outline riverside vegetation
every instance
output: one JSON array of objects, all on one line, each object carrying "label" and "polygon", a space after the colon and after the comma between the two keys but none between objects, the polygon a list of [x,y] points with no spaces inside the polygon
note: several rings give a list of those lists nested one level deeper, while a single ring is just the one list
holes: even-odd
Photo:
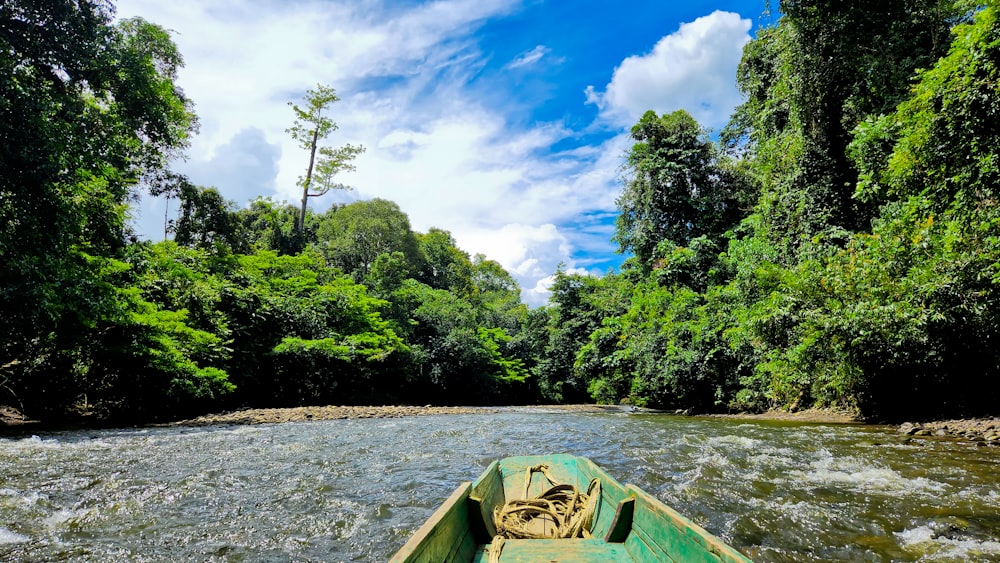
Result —
[{"label": "riverside vegetation", "polygon": [[[937,0],[839,3],[787,0],[776,3],[781,16],[747,45],[735,80],[746,98],[715,140],[686,112],[644,115],[631,130],[634,143],[626,155],[615,240],[629,257],[619,271],[596,277],[557,271],[549,305],[533,310],[520,303],[518,283],[497,262],[463,252],[448,231],[413,232],[403,210],[380,198],[312,212],[307,199],[340,187],[333,179],[363,147],[320,147],[334,127],[320,112],[338,98],[327,86],[311,90],[290,131],[311,155],[300,206],[258,198],[242,208],[168,170],[198,128],[193,106],[174,81],[183,59],[165,30],[141,19],[114,21],[109,1],[15,0],[0,14],[0,401],[36,418],[55,421],[87,414],[114,421],[166,420],[239,407],[284,407],[329,404],[516,404],[596,401],[702,412],[796,410],[817,407],[845,409],[873,420],[991,414],[1000,398],[1000,205],[1000,27],[995,4]],[[141,189],[180,201],[179,218],[165,226],[174,238],[158,243],[137,240],[128,223],[129,206]]]}]

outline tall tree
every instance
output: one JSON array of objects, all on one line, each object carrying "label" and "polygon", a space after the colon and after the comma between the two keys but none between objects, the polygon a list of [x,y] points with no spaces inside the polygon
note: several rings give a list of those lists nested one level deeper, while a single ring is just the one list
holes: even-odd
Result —
[{"label": "tall tree", "polygon": [[3,3],[0,13],[0,171],[0,311],[0,334],[0,366],[12,366],[9,385],[23,398],[33,394],[39,403],[65,406],[75,400],[94,371],[88,371],[96,353],[90,343],[105,327],[129,315],[127,302],[115,289],[110,278],[123,268],[119,261],[129,237],[127,211],[134,188],[184,149],[197,122],[188,100],[174,82],[182,59],[166,30],[138,18],[113,23],[110,2],[80,0],[25,0]]},{"label": "tall tree", "polygon": [[617,219],[615,239],[623,250],[633,252],[644,267],[651,267],[656,257],[657,246],[666,239],[673,245],[688,246],[693,239],[702,236],[716,237],[740,221],[747,205],[739,200],[747,193],[748,184],[737,181],[740,177],[720,162],[721,156],[697,122],[684,110],[660,116],[649,110],[630,131],[635,143],[627,154],[625,188],[617,201],[621,213]]},{"label": "tall tree", "polygon": [[842,242],[849,233],[868,229],[877,207],[852,197],[859,172],[845,153],[853,129],[868,116],[888,113],[907,96],[916,69],[930,67],[948,49],[950,26],[967,16],[961,0],[922,0],[837,2],[829,0],[783,0],[778,4],[783,15],[775,26],[760,31],[756,39],[745,46],[736,81],[748,99],[737,109],[722,137],[731,147],[736,145],[765,189],[757,209],[762,218],[761,236],[778,246],[783,264],[792,265],[798,260],[801,245],[819,235]]},{"label": "tall tree", "polygon": [[287,131],[300,146],[309,152],[309,160],[305,175],[299,178],[298,184],[303,190],[298,225],[301,234],[304,228],[308,198],[323,196],[332,189],[351,189],[343,184],[334,182],[334,176],[341,172],[355,170],[355,165],[351,162],[364,151],[364,146],[347,144],[340,147],[320,146],[320,142],[324,140],[338,128],[337,124],[326,115],[332,104],[340,100],[333,88],[323,85],[319,85],[314,89],[307,90],[305,97],[305,107],[289,102],[296,116],[294,123]]}]

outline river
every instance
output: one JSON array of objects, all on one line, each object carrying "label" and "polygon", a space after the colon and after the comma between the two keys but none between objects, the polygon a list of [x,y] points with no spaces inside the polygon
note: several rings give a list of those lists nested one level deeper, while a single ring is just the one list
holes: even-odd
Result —
[{"label": "river", "polygon": [[0,439],[0,561],[385,561],[461,481],[475,479],[491,460],[508,455],[563,452],[588,456],[620,480],[643,488],[759,562],[864,561],[1000,561],[1000,449],[937,439],[909,440],[889,428],[607,413],[526,412],[515,409],[498,413],[311,422],[235,427],[183,427],[64,432]]}]

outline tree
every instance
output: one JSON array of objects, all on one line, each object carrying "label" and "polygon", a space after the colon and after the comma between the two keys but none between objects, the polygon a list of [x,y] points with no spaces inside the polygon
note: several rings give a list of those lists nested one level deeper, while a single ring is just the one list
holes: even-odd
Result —
[{"label": "tree", "polygon": [[77,400],[93,372],[86,369],[97,352],[90,344],[103,330],[127,317],[131,304],[107,281],[124,267],[120,260],[130,235],[127,219],[128,203],[139,183],[165,168],[168,161],[185,148],[197,122],[188,99],[174,83],[182,59],[166,30],[141,19],[129,19],[114,24],[108,2],[80,0],[26,0],[4,4],[0,12],[0,185],[0,298],[1,366],[16,366],[7,385],[33,406],[67,407]]},{"label": "tree", "polygon": [[655,260],[657,246],[665,240],[675,245],[686,246],[694,239],[701,236],[717,237],[741,220],[748,205],[744,203],[749,184],[740,181],[734,170],[721,162],[721,157],[696,121],[685,111],[680,110],[660,116],[649,110],[631,130],[631,136],[636,141],[627,154],[625,187],[617,202],[621,212],[617,220],[615,238],[622,251],[633,251],[643,266],[652,267]]},{"label": "tree", "polygon": [[574,366],[578,351],[587,343],[591,334],[600,327],[604,317],[614,315],[616,310],[602,302],[603,280],[592,276],[565,272],[560,264],[552,286],[551,305],[547,310],[550,316],[547,346],[542,357],[533,370],[541,393],[547,400],[559,402],[579,402],[588,400],[587,382],[583,380],[580,373]]},{"label": "tree", "polygon": [[762,216],[762,235],[778,246],[782,263],[790,266],[797,261],[801,248],[818,235],[842,245],[850,233],[868,229],[878,207],[852,197],[859,173],[846,153],[852,130],[869,116],[887,113],[906,97],[916,70],[931,65],[948,50],[948,31],[954,23],[967,17],[961,0],[925,0],[836,2],[828,0],[783,0],[778,5],[784,15],[775,26],[760,31],[755,39],[745,46],[736,81],[747,100],[737,109],[721,138],[746,158],[750,169],[764,189],[755,211]]},{"label": "tree", "polygon": [[410,264],[418,264],[419,250],[407,216],[395,203],[380,198],[367,201],[359,201],[343,207],[331,209],[320,218],[317,244],[329,263],[352,275],[360,282],[364,280],[378,256],[385,253],[401,252]]},{"label": "tree", "polygon": [[[993,343],[1000,339],[1000,211],[996,203],[1000,193],[1000,25],[1000,10],[992,3],[976,13],[972,22],[956,25],[949,53],[921,74],[909,97],[892,113],[861,124],[849,152],[862,172],[856,197],[884,202],[870,235],[859,235],[820,272],[832,295],[822,295],[825,315],[819,324],[830,332],[842,332],[852,344],[838,362],[853,365],[863,374],[862,408],[886,416],[907,417],[914,409],[930,415],[980,416],[991,413],[1000,398],[1000,350]],[[837,303],[851,304],[838,310],[830,306]]]},{"label": "tree", "polygon": [[298,230],[299,208],[285,202],[278,203],[268,198],[258,197],[247,207],[236,211],[237,218],[241,225],[242,233],[246,238],[247,246],[254,251],[265,250],[272,250],[282,255],[290,255],[299,254],[310,242],[314,242],[317,225],[316,215],[307,210],[304,234]]},{"label": "tree", "polygon": [[319,84],[315,89],[307,90],[305,97],[305,110],[296,104],[289,102],[296,116],[293,126],[286,130],[301,147],[309,152],[309,160],[305,175],[299,178],[298,185],[303,189],[298,225],[301,234],[304,229],[308,197],[318,197],[324,195],[332,189],[351,189],[347,186],[334,182],[334,176],[341,172],[354,170],[353,160],[364,151],[364,146],[347,144],[340,147],[320,146],[320,141],[325,139],[338,128],[337,124],[324,114],[332,104],[340,100],[333,88]]},{"label": "tree", "polygon": [[176,223],[175,241],[180,245],[210,250],[224,248],[231,252],[242,253],[247,250],[246,240],[241,231],[239,220],[233,209],[234,205],[224,199],[217,189],[197,187],[185,181],[181,183],[180,197],[181,201],[180,213]]},{"label": "tree", "polygon": [[417,235],[421,258],[421,270],[417,278],[431,287],[438,289],[445,289],[461,295],[468,295],[472,290],[472,264],[467,253],[458,248],[457,243],[451,233],[445,230],[432,227],[426,234]]}]

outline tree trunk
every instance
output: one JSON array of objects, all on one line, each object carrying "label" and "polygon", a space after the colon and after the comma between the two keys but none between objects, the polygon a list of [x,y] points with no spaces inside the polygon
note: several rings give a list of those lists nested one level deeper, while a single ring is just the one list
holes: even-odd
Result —
[{"label": "tree trunk", "polygon": [[301,209],[298,224],[298,228],[300,235],[304,235],[304,223],[312,175],[317,147],[319,131],[319,126],[314,129],[310,150],[310,157],[307,172],[303,186],[303,194],[301,202]]}]

